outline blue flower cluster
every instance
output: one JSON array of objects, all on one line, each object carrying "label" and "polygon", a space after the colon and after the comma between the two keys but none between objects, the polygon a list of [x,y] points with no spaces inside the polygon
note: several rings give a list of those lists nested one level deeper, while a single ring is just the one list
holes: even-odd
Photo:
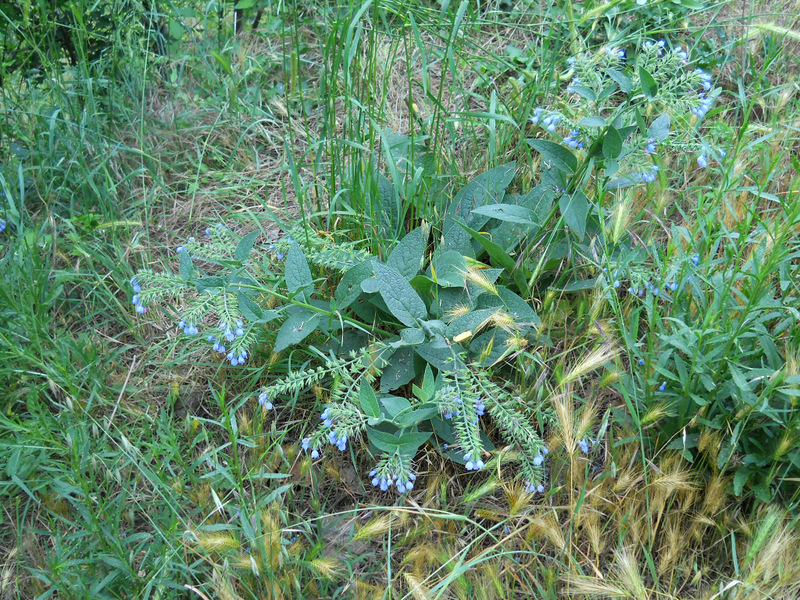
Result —
[{"label": "blue flower cluster", "polygon": [[695,71],[696,74],[700,76],[702,86],[705,91],[711,91],[711,84],[712,78],[710,74],[698,68]]},{"label": "blue flower cluster", "polygon": [[642,179],[646,182],[650,183],[655,181],[656,175],[660,168],[656,165],[652,165],[650,171],[642,174]]},{"label": "blue flower cluster", "polygon": [[[336,429],[332,429],[328,434],[328,439],[331,444],[335,446],[341,451],[345,451],[347,446],[348,437],[345,433],[340,434]],[[320,416],[323,422],[323,426],[326,428],[333,428],[334,422],[329,408],[325,408],[325,409]]]},{"label": "blue flower cluster", "polygon": [[558,113],[551,113],[542,118],[543,109],[539,107],[534,109],[534,113],[530,120],[534,124],[538,124],[541,120],[541,123],[549,132],[554,133],[556,130],[557,123],[563,118]]},{"label": "blue flower cluster", "polygon": [[469,451],[463,457],[466,462],[465,468],[470,471],[474,470],[475,471],[482,469],[486,464],[478,457],[475,461]]},{"label": "blue flower cluster", "polygon": [[[180,254],[183,252],[184,248],[184,246],[178,246],[176,249],[176,253]],[[195,238],[193,237],[189,237],[188,240],[189,244],[190,243],[195,241]]]},{"label": "blue flower cluster", "polygon": [[[223,342],[226,341],[230,343],[234,342],[236,338],[245,336],[244,325],[241,320],[237,320],[233,330],[228,324],[223,322],[219,324],[218,329],[223,332],[221,335],[224,340],[216,340],[214,335],[209,335],[207,341],[213,344],[212,348],[213,350],[226,355],[226,358],[232,366],[244,364],[249,355],[247,351],[242,349],[237,356],[234,351],[228,351]],[[195,333],[197,332],[195,327]]]},{"label": "blue flower cluster", "polygon": [[[274,257],[279,261],[285,259],[285,254],[279,248]],[[268,247],[268,251],[272,252],[276,250],[276,246],[275,243],[270,243]],[[284,240],[290,244],[294,242],[294,241],[292,236],[287,236]]]},{"label": "blue flower cluster", "polygon": [[542,447],[540,454],[536,455],[533,459],[533,464],[536,466],[542,466],[545,460],[545,456],[550,452],[546,447]]},{"label": "blue flower cluster", "polygon": [[583,454],[589,454],[590,448],[595,445],[596,441],[591,439],[582,439],[577,443],[580,449]]},{"label": "blue flower cluster", "polygon": [[259,403],[264,409],[269,410],[273,410],[275,405],[269,400],[269,396],[267,392],[262,392],[259,396]]},{"label": "blue flower cluster", "polygon": [[529,481],[525,481],[525,492],[530,494],[537,493],[543,493],[545,488],[543,484],[535,484]]},{"label": "blue flower cluster", "polygon": [[700,102],[699,106],[691,108],[691,112],[700,118],[704,116],[710,109],[713,102],[712,98],[708,97],[703,93],[698,93],[698,99]]},{"label": "blue flower cluster", "polygon": [[368,474],[371,479],[371,483],[374,487],[378,487],[382,491],[387,491],[393,484],[401,494],[413,490],[417,477],[414,473],[410,472],[407,475],[407,479],[404,481],[397,477],[385,476],[378,477],[378,469],[374,469]]},{"label": "blue flower cluster", "polygon": [[310,450],[311,458],[316,459],[320,457],[320,451],[318,447],[311,447],[311,438],[304,438],[302,441],[301,446],[303,450],[308,451]]},{"label": "blue flower cluster", "polygon": [[649,50],[654,49],[658,49],[658,55],[661,56],[663,52],[663,50],[666,46],[666,39],[661,39],[656,42],[649,40],[644,43],[644,48]]},{"label": "blue flower cluster", "polygon": [[184,334],[189,335],[195,335],[199,333],[198,329],[195,325],[191,324],[187,324],[184,320],[181,320],[178,325],[179,329],[183,330]]},{"label": "blue flower cluster", "polygon": [[726,155],[726,153],[724,150],[714,151],[708,148],[704,147],[701,151],[697,158],[697,163],[700,168],[704,168],[708,166],[709,155],[716,155],[712,157],[715,158],[718,163],[722,161]]},{"label": "blue flower cluster", "polygon": [[329,440],[331,444],[337,447],[341,452],[346,450],[347,441],[348,439],[346,434],[340,434],[336,431],[331,431],[329,434]]},{"label": "blue flower cluster", "polygon": [[573,148],[582,149],[584,146],[583,142],[579,139],[580,131],[576,129],[570,131],[568,136],[563,138],[564,143]]},{"label": "blue flower cluster", "polygon": [[138,294],[142,292],[142,288],[135,277],[130,280],[130,281],[134,294],[131,300],[132,303],[135,307],[135,311],[140,314],[146,313],[146,308],[142,302]]},{"label": "blue flower cluster", "polygon": [[571,81],[570,85],[568,85],[566,89],[568,93],[573,93],[576,91],[575,90],[574,86],[581,83],[581,81],[579,77],[574,77]]}]

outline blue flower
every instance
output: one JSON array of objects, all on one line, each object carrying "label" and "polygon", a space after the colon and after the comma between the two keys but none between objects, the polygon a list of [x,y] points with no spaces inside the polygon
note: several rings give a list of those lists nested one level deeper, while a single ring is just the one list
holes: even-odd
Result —
[{"label": "blue flower", "polygon": [[0,232],[4,231],[6,229],[7,225],[6,219],[0,218]]},{"label": "blue flower", "polygon": [[140,284],[139,284],[137,279],[134,277],[135,278],[131,278],[130,283],[133,289],[134,293],[140,293],[142,289]]},{"label": "blue flower", "polygon": [[542,455],[538,455],[533,458],[533,464],[536,466],[540,466],[542,465],[544,461],[544,457]]},{"label": "blue flower", "polygon": [[694,254],[691,259],[693,264],[696,266],[700,265],[699,264],[700,258],[698,254]]},{"label": "blue flower", "polygon": [[643,366],[645,363],[644,359],[640,358],[639,360],[638,358],[638,364],[641,366]]},{"label": "blue flower", "polygon": [[278,252],[276,257],[278,261],[279,260],[283,260],[284,256],[284,254],[280,252]]},{"label": "blue flower", "polygon": [[[269,397],[267,392],[262,392],[259,396],[259,404],[267,410],[272,410],[275,406],[269,401]],[[308,449],[307,439],[303,441],[304,449]]]},{"label": "blue flower", "polygon": [[135,309],[135,312],[142,314],[146,313],[146,308],[144,305],[140,304],[138,304]]},{"label": "blue flower", "polygon": [[588,454],[589,452],[589,445],[587,441],[582,439],[578,443],[579,446],[583,454]]},{"label": "blue flower", "polygon": [[537,124],[543,111],[543,109],[539,107],[538,107],[534,109],[534,113],[530,120],[531,120],[532,123]]},{"label": "blue flower", "polygon": [[666,382],[662,382],[658,389],[660,392],[664,392],[666,388]]},{"label": "blue flower", "polygon": [[485,413],[485,405],[482,401],[478,400],[475,404],[476,414],[479,416],[483,416]]},{"label": "blue flower", "polygon": [[183,246],[178,246],[176,249],[176,253],[181,254],[183,250]]}]

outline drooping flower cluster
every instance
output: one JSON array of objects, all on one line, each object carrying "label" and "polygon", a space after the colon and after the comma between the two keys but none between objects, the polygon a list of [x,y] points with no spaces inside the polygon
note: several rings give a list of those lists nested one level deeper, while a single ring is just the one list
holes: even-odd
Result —
[{"label": "drooping flower cluster", "polygon": [[470,387],[469,383],[454,380],[452,384],[443,387],[437,396],[440,411],[445,419],[451,422],[458,444],[464,453],[463,458],[467,470],[479,470],[486,465],[481,458],[483,452],[483,448],[480,436],[479,423],[480,417],[485,414],[486,406],[477,392]]},{"label": "drooping flower cluster", "polygon": [[[235,342],[237,338],[241,338],[246,335],[245,326],[242,320],[236,320],[233,330],[227,323],[222,322],[218,325],[218,329],[224,333],[220,334],[222,339],[217,339],[214,334],[207,336],[207,341],[213,344],[212,349],[221,354],[225,354],[226,358],[232,366],[244,364],[249,355],[245,348],[239,348],[238,353],[233,350],[228,351],[224,343],[226,341],[230,343]],[[195,327],[194,333],[198,333]]]},{"label": "drooping flower cluster", "polygon": [[[360,434],[365,425],[363,413],[354,405],[346,401],[339,404],[326,406],[320,416],[323,425],[315,431],[313,435],[302,440],[302,448],[307,451],[311,451],[312,458],[318,458],[321,453],[321,448],[324,440],[341,451],[345,451],[349,440]],[[266,393],[262,393],[265,399],[269,397]]]},{"label": "drooping flower cluster", "polygon": [[[688,287],[692,280],[692,275],[681,275],[682,267],[678,265],[668,268],[667,274],[655,278],[635,272],[629,273],[626,278],[618,269],[614,270],[611,278],[606,279],[608,275],[608,268],[604,266],[601,278],[608,286],[612,280],[614,289],[620,287],[620,277],[631,279],[630,284],[627,288],[627,293],[633,296],[644,297],[649,294],[654,298],[669,298],[669,292],[676,293],[683,287]],[[699,255],[695,254],[689,260],[695,268],[699,265],[700,259]],[[686,264],[685,258],[682,264]]]},{"label": "drooping flower cluster", "polygon": [[382,491],[388,491],[392,486],[396,487],[397,491],[401,494],[411,491],[414,487],[417,476],[412,470],[411,457],[404,456],[400,453],[396,453],[391,456],[380,460],[374,469],[369,472],[369,477],[372,485],[378,488]]},{"label": "drooping flower cluster", "polygon": [[136,277],[130,279],[130,281],[134,294],[132,297],[131,302],[135,307],[135,311],[140,314],[146,313],[146,307],[139,296],[142,291],[142,287],[139,283]]},{"label": "drooping flower cluster", "polygon": [[[273,410],[275,405],[269,400],[269,396],[267,392],[262,392],[258,398],[259,404],[266,410]],[[308,448],[303,448],[306,449]]]}]

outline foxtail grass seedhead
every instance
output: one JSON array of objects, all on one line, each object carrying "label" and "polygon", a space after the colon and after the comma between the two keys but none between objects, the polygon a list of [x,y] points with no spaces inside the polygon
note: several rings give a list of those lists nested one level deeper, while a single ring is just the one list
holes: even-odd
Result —
[{"label": "foxtail grass seedhead", "polygon": [[382,537],[391,527],[392,519],[391,515],[386,514],[375,518],[367,523],[357,531],[353,538],[354,541],[358,541]]},{"label": "foxtail grass seedhead", "polygon": [[491,282],[482,269],[470,268],[463,273],[466,281],[479,287],[490,294],[497,296],[498,294],[497,287]]},{"label": "foxtail grass seedhead", "polygon": [[564,375],[559,383],[563,387],[577,382],[590,373],[598,369],[614,359],[619,354],[619,349],[614,346],[604,344],[585,356],[568,371]]}]

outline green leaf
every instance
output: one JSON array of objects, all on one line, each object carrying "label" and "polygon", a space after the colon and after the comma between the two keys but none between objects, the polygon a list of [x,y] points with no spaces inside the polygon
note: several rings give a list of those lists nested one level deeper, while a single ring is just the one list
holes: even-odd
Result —
[{"label": "green leaf", "polygon": [[192,278],[194,269],[192,259],[188,249],[184,248],[181,254],[180,262],[179,267],[179,273],[180,277],[186,281],[188,281]]},{"label": "green leaf", "polygon": [[361,283],[372,275],[373,270],[371,261],[367,260],[351,267],[343,276],[335,292],[336,303],[341,311],[350,306],[362,293]]},{"label": "green leaf", "polygon": [[591,116],[581,119],[578,123],[579,126],[598,128],[606,126],[606,122],[604,118],[600,116]]},{"label": "green leaf", "polygon": [[373,269],[373,276],[361,282],[362,289],[367,293],[378,292],[393,316],[406,326],[411,327],[417,326],[419,321],[426,319],[427,315],[427,309],[425,304],[407,280],[395,269],[388,267],[377,261],[371,261]]},{"label": "green leaf", "polygon": [[415,354],[412,347],[406,346],[397,349],[388,359],[388,364],[383,368],[380,383],[380,391],[384,393],[394,390],[408,383],[413,380],[416,374],[414,365],[415,359]]},{"label": "green leaf", "polygon": [[737,497],[741,495],[743,489],[749,478],[751,474],[751,469],[747,466],[741,466],[737,471],[734,476],[733,481],[734,493]]},{"label": "green leaf", "polygon": [[320,319],[319,315],[308,310],[303,310],[288,317],[278,332],[273,350],[277,353],[292,345],[297,344],[317,329]]},{"label": "green leaf", "polygon": [[595,102],[597,98],[593,90],[585,86],[571,84],[569,87],[570,90],[589,101],[590,102]]},{"label": "green leaf", "polygon": [[631,92],[633,88],[633,85],[631,81],[627,76],[620,72],[615,70],[607,70],[606,72],[610,78],[616,82],[619,86],[622,91],[627,94]]},{"label": "green leaf", "polygon": [[450,339],[454,338],[463,333],[470,332],[474,335],[478,333],[479,328],[495,311],[495,309],[487,308],[472,311],[453,320],[448,326],[447,335]]},{"label": "green leaf", "polygon": [[621,154],[623,141],[617,129],[612,126],[609,126],[603,138],[603,155],[607,158],[616,159]]},{"label": "green leaf", "polygon": [[498,286],[498,294],[505,307],[510,313],[520,327],[528,325],[541,323],[540,319],[530,304],[517,294],[502,286]]},{"label": "green leaf", "polygon": [[380,416],[380,407],[375,393],[373,389],[366,379],[362,379],[359,392],[360,398],[360,405],[362,410],[367,416],[375,418]]},{"label": "green leaf", "polygon": [[527,292],[527,283],[523,273],[517,268],[514,259],[501,247],[493,242],[486,236],[475,231],[463,224],[460,224],[488,253],[493,264],[506,270],[516,283],[518,288]]},{"label": "green leaf", "polygon": [[212,50],[211,55],[216,59],[219,64],[225,71],[229,76],[232,76],[232,71],[231,67],[230,62],[226,57],[217,52]]},{"label": "green leaf", "polygon": [[366,429],[367,436],[370,442],[379,450],[393,455],[398,449],[399,445],[399,440],[395,435],[377,430],[368,426]]},{"label": "green leaf", "polygon": [[392,419],[402,412],[411,408],[411,403],[405,398],[397,396],[388,395],[386,396],[382,396],[379,400],[380,404],[383,408],[388,416]]},{"label": "green leaf", "polygon": [[589,210],[589,206],[587,198],[580,190],[570,195],[562,195],[559,201],[559,206],[563,217],[566,224],[575,234],[581,240],[584,236]]},{"label": "green leaf", "polygon": [[386,176],[378,171],[377,178],[378,193],[375,199],[379,204],[379,214],[384,230],[388,233],[394,234],[400,224],[400,210],[399,205],[400,201],[394,185]]},{"label": "green leaf", "polygon": [[531,226],[540,226],[535,213],[531,210],[522,206],[507,204],[494,204],[474,209],[473,213],[484,215],[493,219]]},{"label": "green leaf", "polygon": [[466,264],[465,258],[460,252],[453,250],[435,251],[431,265],[431,276],[433,281],[437,284],[444,287],[463,287],[465,282]]},{"label": "green leaf", "polygon": [[261,232],[259,230],[255,230],[242,238],[237,245],[234,256],[237,261],[244,262],[249,256],[254,245],[255,241]]},{"label": "green leaf", "polygon": [[442,228],[443,241],[439,248],[443,250],[455,250],[466,256],[471,256],[472,248],[468,236],[457,223],[459,219],[465,222],[472,228],[479,229],[489,218],[478,214],[471,215],[473,209],[484,205],[500,203],[504,197],[506,189],[514,177],[516,163],[512,162],[492,169],[479,175],[460,190],[448,207]]},{"label": "green leaf", "polygon": [[391,252],[386,261],[387,266],[395,269],[408,280],[417,275],[421,269],[427,244],[429,227],[425,226],[421,226],[413,230],[400,241]]},{"label": "green leaf", "polygon": [[511,162],[494,168],[479,175],[457,193],[447,211],[448,215],[461,219],[469,224],[468,214],[478,207],[500,202],[515,173],[515,163]]},{"label": "green leaf", "polygon": [[429,439],[432,434],[431,432],[409,432],[399,437],[399,444],[402,452],[406,454],[415,454],[417,449],[425,443]]},{"label": "green leaf", "polygon": [[423,397],[419,397],[423,402],[431,400],[434,396],[435,392],[435,379],[430,365],[426,365],[422,386]]},{"label": "green leaf", "polygon": [[451,372],[459,369],[463,369],[465,365],[458,355],[465,350],[458,344],[449,345],[443,336],[439,336],[432,341],[413,346],[414,351],[422,358],[431,365],[437,369]]},{"label": "green leaf", "polygon": [[428,406],[420,407],[414,410],[404,413],[396,418],[393,422],[401,428],[409,428],[428,420],[439,413],[438,407],[434,405],[430,405]]},{"label": "green leaf", "polygon": [[195,280],[194,284],[200,293],[213,289],[221,288],[226,286],[226,281],[224,277],[216,276],[209,276],[207,277],[203,277]]},{"label": "green leaf", "polygon": [[313,291],[313,280],[309,266],[301,248],[297,242],[293,243],[287,254],[285,265],[285,280],[288,290],[292,295],[302,291],[302,297],[307,300],[310,295]]},{"label": "green leaf", "polygon": [[424,332],[419,328],[405,328],[400,331],[400,336],[402,340],[405,344],[411,345],[415,345],[424,342],[426,337]]},{"label": "green leaf", "polygon": [[639,67],[638,71],[643,92],[646,97],[651,100],[655,98],[658,94],[658,87],[656,81],[648,71],[641,67]]},{"label": "green leaf", "polygon": [[255,301],[242,291],[237,291],[237,299],[240,311],[247,320],[253,322],[260,322],[264,316],[261,308]]},{"label": "green leaf", "polygon": [[670,128],[670,118],[668,113],[665,113],[655,119],[648,129],[648,136],[658,142],[665,140],[669,136]]},{"label": "green leaf", "polygon": [[574,173],[578,165],[577,159],[571,151],[559,144],[545,140],[535,139],[529,139],[528,142],[533,148],[542,154],[543,161],[558,170],[570,174]]}]

